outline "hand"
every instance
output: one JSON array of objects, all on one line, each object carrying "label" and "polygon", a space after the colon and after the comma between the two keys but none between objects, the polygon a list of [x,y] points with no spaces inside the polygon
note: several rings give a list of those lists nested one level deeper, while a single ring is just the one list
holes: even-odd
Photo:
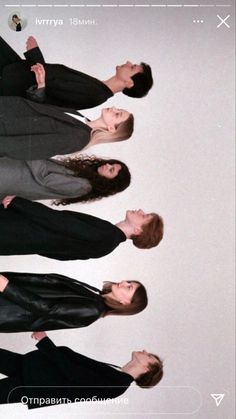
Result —
[{"label": "hand", "polygon": [[6,196],[2,201],[2,203],[5,209],[8,208],[9,205],[15,197],[16,196]]},{"label": "hand", "polygon": [[35,38],[31,36],[27,39],[26,44],[26,50],[28,51],[34,48],[38,47],[38,44]]},{"label": "hand", "polygon": [[31,72],[32,70],[35,74],[36,79],[38,87],[38,89],[40,88],[44,88],[45,86],[45,70],[43,65],[39,63],[37,63],[31,67]]},{"label": "hand", "polygon": [[48,336],[47,335],[45,332],[41,331],[38,332],[34,332],[31,334],[31,338],[32,338],[39,341]]},{"label": "hand", "polygon": [[8,280],[6,277],[0,274],[0,292],[3,292],[8,284],[9,281]]}]

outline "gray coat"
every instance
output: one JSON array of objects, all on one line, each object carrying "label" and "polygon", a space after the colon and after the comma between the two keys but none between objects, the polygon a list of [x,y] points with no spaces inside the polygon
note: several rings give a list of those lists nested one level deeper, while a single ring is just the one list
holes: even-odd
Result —
[{"label": "gray coat", "polygon": [[36,160],[32,161],[20,160],[16,160],[8,158],[0,158],[0,200],[4,198],[7,195],[14,195],[31,200],[52,199],[57,199],[79,197],[84,195],[90,192],[92,188],[88,179],[74,176],[74,173],[59,162],[48,160]]}]

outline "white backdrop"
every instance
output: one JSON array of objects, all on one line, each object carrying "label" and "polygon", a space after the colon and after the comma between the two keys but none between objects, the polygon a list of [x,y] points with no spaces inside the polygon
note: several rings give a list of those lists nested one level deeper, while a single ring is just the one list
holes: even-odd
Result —
[{"label": "white backdrop", "polygon": [[[134,386],[124,395],[130,400],[127,405],[100,405],[78,404],[49,407],[30,412],[22,405],[0,406],[0,413],[10,418],[70,418],[117,417],[120,413],[124,418],[166,416],[182,418],[191,417],[202,419],[233,419],[233,357],[234,260],[233,256],[234,236],[233,214],[234,208],[234,176],[233,121],[234,63],[233,6],[215,7],[211,0],[196,7],[190,1],[181,7],[159,6],[151,6],[151,2],[105,2],[115,7],[106,7],[97,1],[83,3],[56,1],[40,7],[32,0],[25,2],[28,6],[1,7],[0,19],[1,33],[21,56],[27,38],[30,34],[36,37],[47,62],[62,63],[104,80],[113,74],[115,66],[128,60],[149,62],[152,67],[155,84],[148,96],[142,100],[129,98],[119,93],[105,104],[126,108],[135,114],[135,131],[131,139],[125,142],[94,147],[87,151],[100,156],[122,159],[127,163],[132,173],[132,185],[123,193],[96,203],[73,205],[70,209],[89,213],[116,223],[123,218],[126,209],[142,208],[146,211],[157,211],[165,219],[165,238],[156,249],[140,251],[127,242],[106,257],[96,260],[62,262],[37,256],[22,256],[0,257],[1,269],[30,272],[58,272],[101,287],[104,280],[138,279],[146,285],[149,297],[149,307],[137,316],[123,318],[113,317],[98,321],[88,328],[50,332],[49,335],[57,345],[65,345],[96,359],[122,365],[127,361],[132,350],[145,348],[162,356],[165,364],[165,375],[159,386],[151,390],[141,390]],[[23,353],[35,349],[29,333],[0,334],[1,347]],[[8,15],[18,13],[27,20],[27,28],[18,34],[8,28]],[[62,19],[63,25],[38,25],[40,19]],[[225,398],[217,409],[210,393],[225,393]],[[99,107],[85,112],[89,117],[98,116]],[[221,24],[217,15],[227,18],[228,26]],[[70,18],[81,19],[78,25],[70,25]]]}]

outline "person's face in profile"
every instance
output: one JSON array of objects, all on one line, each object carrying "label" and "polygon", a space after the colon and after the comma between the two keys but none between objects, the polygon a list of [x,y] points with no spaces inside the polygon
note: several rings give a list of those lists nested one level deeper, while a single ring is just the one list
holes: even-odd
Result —
[{"label": "person's face in profile", "polygon": [[127,83],[128,84],[127,87],[131,87],[133,86],[133,82],[131,78],[136,74],[140,72],[143,72],[143,68],[141,65],[132,63],[133,62],[128,61],[127,62],[121,65],[117,65],[116,68],[116,75],[118,78],[119,79]]},{"label": "person's face in profile", "polygon": [[20,20],[17,15],[15,15],[12,17],[12,21],[16,24],[20,22]]},{"label": "person's face in profile", "polygon": [[137,289],[140,285],[137,282],[133,281],[124,281],[126,280],[116,283],[112,283],[110,295],[110,297],[116,301],[122,303],[120,304],[126,305],[130,304]]},{"label": "person's face in profile", "polygon": [[106,126],[109,131],[116,131],[116,127],[121,123],[127,120],[130,114],[129,112],[123,109],[118,109],[114,107],[109,107],[111,108],[103,108],[101,112],[101,117]]}]

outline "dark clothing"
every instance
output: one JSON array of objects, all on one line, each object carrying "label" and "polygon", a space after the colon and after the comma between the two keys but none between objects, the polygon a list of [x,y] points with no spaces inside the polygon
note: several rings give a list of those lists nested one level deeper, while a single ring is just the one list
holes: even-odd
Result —
[{"label": "dark clothing", "polygon": [[16,26],[16,31],[19,32],[22,30],[21,23],[17,23]]},{"label": "dark clothing", "polygon": [[95,78],[83,73],[59,64],[46,64],[42,54],[38,47],[30,50],[25,53],[26,61],[21,59],[4,40],[0,36],[0,95],[7,96],[16,96],[29,97],[26,92],[31,86],[35,84],[35,78],[34,73],[29,69],[33,64],[40,63],[44,65],[46,73],[45,103],[65,107],[70,107],[81,110],[94,107],[103,103],[113,95],[112,91],[102,82]]},{"label": "dark clothing", "polygon": [[90,141],[91,128],[86,124],[63,112],[70,112],[75,113],[75,111],[70,109],[63,109],[55,106],[36,103],[19,97],[0,97],[0,157],[9,157],[14,159],[35,160],[46,159],[55,155],[72,153],[83,149]]},{"label": "dark clothing", "polygon": [[20,273],[14,272],[4,272],[3,275],[10,281],[2,294],[0,292],[0,332],[9,333],[17,332],[53,330],[59,329],[83,327],[87,326],[99,319],[106,309],[103,297],[99,294],[99,290],[88,285],[62,275],[54,274]]},{"label": "dark clothing", "polygon": [[1,234],[0,247],[0,255],[38,254],[47,257],[60,260],[85,259],[102,257],[111,252],[122,242],[126,240],[125,234],[117,227],[109,222],[93,216],[77,212],[54,210],[36,202],[32,202],[21,198],[14,198],[6,210],[0,205],[0,230]]},{"label": "dark clothing", "polygon": [[[66,347],[56,347],[48,337],[46,337],[37,343],[38,351],[33,351],[23,355],[16,354],[12,352],[0,349],[0,372],[10,377],[0,381],[0,404],[9,403],[20,402],[22,396],[26,397],[43,398],[67,398],[74,402],[76,398],[90,398],[95,397],[98,399],[114,398],[124,393],[133,381],[133,377],[126,373],[118,370],[105,363],[99,362],[77,353]],[[52,405],[54,402],[40,405],[35,399],[34,403],[29,403],[27,408],[33,408]],[[7,400],[9,391],[16,387],[16,383],[26,387],[12,390]]]},{"label": "dark clothing", "polygon": [[[32,65],[36,63],[36,61],[30,59],[33,50],[27,51],[27,60],[22,60],[20,56],[0,37],[0,96],[4,95],[9,96],[18,96],[25,97],[27,96],[26,92],[29,87],[33,85],[36,81],[34,73],[30,69]],[[42,54],[40,50],[38,50],[37,62],[43,64],[44,64],[44,59]]]}]

